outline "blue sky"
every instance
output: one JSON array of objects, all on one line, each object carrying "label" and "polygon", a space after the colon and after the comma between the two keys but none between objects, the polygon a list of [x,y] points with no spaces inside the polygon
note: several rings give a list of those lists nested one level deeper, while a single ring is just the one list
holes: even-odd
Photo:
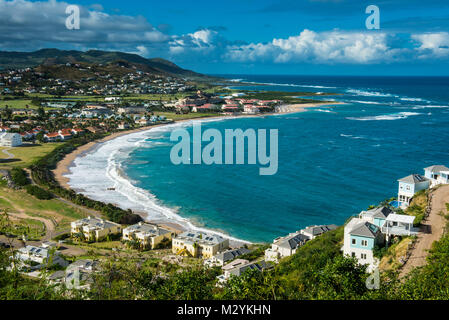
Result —
[{"label": "blue sky", "polygon": [[[184,1],[123,0],[93,1],[78,0],[73,2],[51,1],[0,0],[0,47],[4,50],[30,51],[51,47],[82,50],[94,49],[122,51],[136,53],[146,57],[160,57],[168,59],[186,68],[205,73],[264,74],[318,74],[341,75],[449,75],[449,0],[406,1],[390,0],[288,0],[274,1],[270,0]],[[65,9],[69,4],[78,5],[81,10],[80,30],[67,30]],[[380,30],[366,30],[366,7],[372,4],[380,8]]]}]

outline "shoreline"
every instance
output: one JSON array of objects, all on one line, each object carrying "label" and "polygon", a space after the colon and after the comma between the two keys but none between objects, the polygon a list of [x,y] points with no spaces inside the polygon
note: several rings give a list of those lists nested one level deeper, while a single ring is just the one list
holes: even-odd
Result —
[{"label": "shoreline", "polygon": [[[74,161],[79,157],[93,150],[101,145],[101,144],[123,136],[135,133],[148,131],[154,128],[181,123],[189,121],[199,121],[222,120],[244,118],[249,118],[280,115],[287,114],[305,112],[308,108],[319,107],[326,105],[332,105],[343,104],[338,102],[326,103],[311,103],[284,105],[280,106],[281,112],[250,115],[231,116],[221,115],[216,117],[190,118],[167,123],[163,123],[149,126],[116,132],[101,139],[92,141],[79,147],[75,150],[65,156],[62,160],[58,162],[56,168],[52,170],[56,181],[63,187],[67,189],[71,189],[77,192],[69,184],[70,179],[64,176],[69,173]],[[149,218],[147,221],[172,230],[177,233],[182,232],[187,230],[186,226],[183,225],[177,221],[151,221]],[[229,235],[230,245],[232,247],[239,247],[246,243],[251,245],[251,242],[233,238]],[[134,212],[145,218],[146,214],[145,212]]]}]

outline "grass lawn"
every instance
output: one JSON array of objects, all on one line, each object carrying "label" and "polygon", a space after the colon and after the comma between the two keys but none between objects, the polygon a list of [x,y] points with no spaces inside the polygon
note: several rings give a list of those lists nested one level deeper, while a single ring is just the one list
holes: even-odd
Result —
[{"label": "grass lawn", "polygon": [[41,217],[53,220],[57,223],[56,232],[65,230],[70,227],[70,222],[88,216],[88,212],[71,206],[56,199],[48,200],[40,200],[30,195],[23,190],[13,190],[8,188],[2,184],[0,187],[0,210],[8,209],[9,212],[25,212],[27,215],[32,216]]},{"label": "grass lawn", "polygon": [[[30,144],[26,144],[22,146],[10,148],[11,147],[0,147],[0,168],[9,168],[14,166],[21,167],[25,167],[29,166],[32,162],[44,156],[54,150],[57,146],[63,143],[46,143],[44,144],[36,144],[34,145]],[[3,150],[8,150],[9,153],[14,155],[14,158],[8,159],[8,155],[3,152]]]},{"label": "grass lawn", "polygon": [[25,109],[28,104],[30,110],[31,109],[37,109],[38,107],[34,105],[31,104],[31,100],[26,100],[21,99],[17,100],[1,100],[0,103],[0,108],[4,108],[7,104],[9,108]]}]

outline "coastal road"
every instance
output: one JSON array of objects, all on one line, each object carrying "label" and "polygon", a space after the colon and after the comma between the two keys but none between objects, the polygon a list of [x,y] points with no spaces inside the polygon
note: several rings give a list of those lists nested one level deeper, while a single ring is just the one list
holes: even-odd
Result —
[{"label": "coastal road", "polygon": [[408,274],[413,268],[422,266],[426,264],[426,257],[434,242],[439,240],[443,234],[446,221],[444,217],[440,213],[447,214],[446,203],[449,203],[449,185],[444,185],[432,191],[431,210],[428,218],[424,221],[414,247],[411,252],[411,256],[401,270],[399,278],[401,278]]}]

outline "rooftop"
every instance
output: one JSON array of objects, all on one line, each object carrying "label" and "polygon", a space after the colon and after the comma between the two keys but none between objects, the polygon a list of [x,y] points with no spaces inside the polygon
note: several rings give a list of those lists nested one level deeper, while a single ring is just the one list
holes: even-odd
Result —
[{"label": "rooftop", "polygon": [[398,180],[400,182],[410,183],[415,184],[420,183],[426,181],[428,181],[428,179],[423,176],[419,174],[413,174]]},{"label": "rooftop", "polygon": [[424,169],[424,170],[429,171],[433,172],[431,173],[445,171],[449,171],[449,168],[445,167],[447,166],[441,165],[435,165],[425,168]]},{"label": "rooftop", "polygon": [[176,237],[176,239],[180,239],[185,241],[188,242],[195,243],[195,242],[199,243],[215,245],[224,241],[226,240],[222,237],[214,234],[210,234],[202,232],[196,231],[187,231],[183,233],[182,233]]}]

